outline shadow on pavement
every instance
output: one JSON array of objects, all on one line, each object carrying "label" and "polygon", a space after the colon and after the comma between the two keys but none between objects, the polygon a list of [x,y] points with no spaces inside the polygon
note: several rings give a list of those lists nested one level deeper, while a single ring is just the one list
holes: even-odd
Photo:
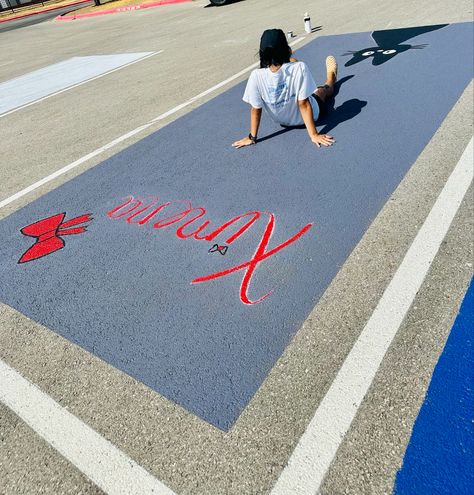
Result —
[{"label": "shadow on pavement", "polygon": [[[246,0],[227,0],[227,2],[223,5],[222,6],[228,5],[244,1]],[[203,8],[208,8],[217,7],[220,5],[214,5],[211,3],[210,3]]]},{"label": "shadow on pavement", "polygon": [[347,51],[344,55],[352,55],[352,58],[345,63],[346,67],[356,64],[370,58],[372,59],[372,65],[377,66],[387,62],[399,54],[407,51],[411,49],[421,49],[426,48],[427,44],[413,45],[402,43],[422,34],[440,29],[449,25],[447,24],[439,24],[441,25],[426,26],[377,31],[374,31],[371,36],[376,45],[364,48],[357,51]]}]

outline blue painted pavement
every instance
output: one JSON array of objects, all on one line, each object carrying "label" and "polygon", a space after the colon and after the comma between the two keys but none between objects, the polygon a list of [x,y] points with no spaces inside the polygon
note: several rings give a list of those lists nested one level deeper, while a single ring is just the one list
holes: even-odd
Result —
[{"label": "blue painted pavement", "polygon": [[401,470],[397,475],[394,495],[474,495],[474,282],[471,282],[443,352],[435,368],[429,388],[414,427]]},{"label": "blue painted pavement", "polygon": [[[310,142],[304,129],[283,130],[264,116],[258,145],[234,151],[230,143],[248,133],[249,107],[241,101],[245,83],[240,84],[0,221],[0,300],[80,346],[217,427],[228,431],[358,242],[473,77],[473,23],[444,26],[320,37],[297,52],[297,57],[307,62],[318,82],[324,80],[326,55],[334,53],[340,64],[340,85],[334,109],[318,129],[330,130],[338,142],[331,148],[319,149]],[[141,206],[136,199],[116,210],[128,195],[144,199]],[[225,223],[247,212],[230,226]]]}]

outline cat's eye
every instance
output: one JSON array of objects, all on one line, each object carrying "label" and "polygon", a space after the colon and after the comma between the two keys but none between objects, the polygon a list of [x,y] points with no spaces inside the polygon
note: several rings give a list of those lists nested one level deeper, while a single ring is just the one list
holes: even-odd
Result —
[{"label": "cat's eye", "polygon": [[385,55],[396,53],[396,50],[392,49],[388,49],[390,50],[385,50],[384,49],[383,54],[387,54]]},{"label": "cat's eye", "polygon": [[362,52],[362,56],[369,56],[374,54],[376,52],[372,51],[367,51],[363,53]]}]

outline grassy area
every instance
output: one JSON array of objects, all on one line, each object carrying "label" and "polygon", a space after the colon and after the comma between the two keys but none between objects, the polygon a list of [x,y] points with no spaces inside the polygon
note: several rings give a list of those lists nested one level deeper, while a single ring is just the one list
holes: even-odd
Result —
[{"label": "grassy area", "polygon": [[15,11],[9,10],[0,12],[0,20],[7,20],[7,19],[19,17],[33,13],[39,13],[43,11],[52,7],[61,6],[67,5],[74,2],[74,0],[49,0],[42,3],[27,6],[15,7],[12,9]]}]

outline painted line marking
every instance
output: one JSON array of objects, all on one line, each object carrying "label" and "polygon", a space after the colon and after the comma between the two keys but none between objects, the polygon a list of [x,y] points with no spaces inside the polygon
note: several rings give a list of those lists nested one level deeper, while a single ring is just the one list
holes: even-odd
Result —
[{"label": "painted line marking", "polygon": [[[59,72],[66,72],[67,77],[71,75],[70,72],[74,69],[81,69],[81,61],[90,71],[93,60],[100,58],[99,62],[103,63],[103,59],[109,56],[81,57],[76,57],[10,80],[0,84],[0,112],[4,109],[3,113],[0,113],[1,118],[37,103],[95,80],[127,67],[163,52],[163,50],[155,52],[147,52],[136,59],[102,73],[93,76],[72,84],[68,84],[66,80],[63,88],[41,97],[36,97],[35,92],[41,91],[41,83],[52,83],[48,78],[48,69],[51,73],[49,75],[57,79],[58,74],[54,75],[54,71]],[[33,100],[23,104],[16,104],[8,100],[11,94],[18,95],[19,90],[22,93],[18,96],[24,100],[34,98]],[[108,57],[112,58],[122,56],[129,58],[134,55],[140,54],[117,54]],[[70,66],[75,62],[80,64],[76,67]],[[43,93],[47,92],[46,88]]]},{"label": "painted line marking", "polygon": [[[44,178],[8,197],[0,202],[0,209],[62,175],[109,149],[148,128],[157,122],[162,120],[177,112],[216,90],[224,86],[230,82],[238,78],[258,66],[258,63],[254,63],[236,74],[195,96],[189,100],[177,106],[153,119],[149,122],[123,135],[56,171]],[[301,36],[289,45],[293,46],[305,39]]]},{"label": "painted line marking", "polygon": [[175,495],[175,493],[102,436],[60,405],[0,359],[0,400],[15,413],[31,428],[105,492],[109,494],[138,495],[154,494],[159,495]]},{"label": "painted line marking", "polygon": [[367,392],[388,349],[425,278],[428,271],[472,181],[473,175],[473,137],[470,141],[406,254],[369,320],[347,357],[290,458],[287,464],[270,495],[308,495],[317,493],[332,462]]}]

